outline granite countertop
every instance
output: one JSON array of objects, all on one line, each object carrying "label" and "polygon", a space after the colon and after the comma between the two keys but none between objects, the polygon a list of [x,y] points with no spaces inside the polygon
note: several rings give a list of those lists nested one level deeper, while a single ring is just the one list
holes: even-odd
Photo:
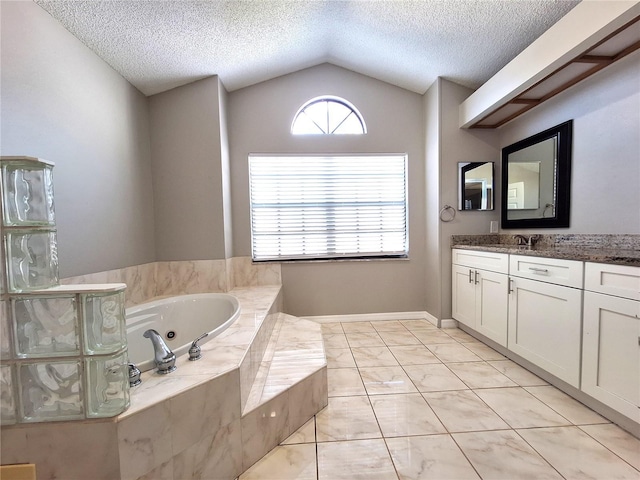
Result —
[{"label": "granite countertop", "polygon": [[554,258],[599,263],[640,266],[640,251],[634,250],[610,249],[582,248],[576,247],[547,247],[530,249],[518,247],[514,245],[453,245],[452,248],[522,255],[528,256]]},{"label": "granite countertop", "polygon": [[636,266],[640,266],[640,235],[541,235],[536,245],[531,249],[517,246],[512,235],[454,235],[452,239],[452,248],[532,256],[600,263]]}]

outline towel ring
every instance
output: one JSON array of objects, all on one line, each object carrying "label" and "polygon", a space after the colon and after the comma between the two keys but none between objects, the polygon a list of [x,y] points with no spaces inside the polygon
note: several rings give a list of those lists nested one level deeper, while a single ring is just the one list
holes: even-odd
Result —
[{"label": "towel ring", "polygon": [[439,214],[441,222],[450,222],[454,219],[456,215],[456,211],[454,208],[449,205],[444,205],[442,209],[441,209]]}]

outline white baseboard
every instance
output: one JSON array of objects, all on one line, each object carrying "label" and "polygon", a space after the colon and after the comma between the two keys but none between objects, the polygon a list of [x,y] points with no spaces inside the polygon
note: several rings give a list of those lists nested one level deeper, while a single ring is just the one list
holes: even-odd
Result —
[{"label": "white baseboard", "polygon": [[445,329],[448,328],[458,328],[458,323],[456,320],[452,319],[442,319],[441,324],[441,328]]},{"label": "white baseboard", "polygon": [[436,325],[435,318],[426,312],[422,311],[420,312],[396,312],[382,313],[360,314],[335,315],[319,316],[315,316],[299,317],[304,319],[314,321],[318,323],[332,323],[339,322],[344,323],[370,321],[368,322],[378,321],[401,320],[426,320],[435,325]]},{"label": "white baseboard", "polygon": [[[316,316],[298,317],[307,320],[314,321],[318,323],[335,323],[339,322],[344,323],[369,321],[367,322],[398,320],[425,320],[435,326],[439,325],[436,317],[425,311],[416,311],[414,312],[393,312],[383,313],[361,314],[332,315],[322,316]],[[453,319],[442,319],[440,328],[458,328],[458,322]]]},{"label": "white baseboard", "polygon": [[424,314],[424,319],[428,321],[433,325],[437,327],[438,325],[438,321],[436,317],[431,314],[427,312],[423,312]]}]

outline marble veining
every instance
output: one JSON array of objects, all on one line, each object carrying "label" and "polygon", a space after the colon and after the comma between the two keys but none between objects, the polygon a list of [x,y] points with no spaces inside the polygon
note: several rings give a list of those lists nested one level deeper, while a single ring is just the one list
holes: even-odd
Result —
[{"label": "marble veining", "polygon": [[[597,480],[607,478],[625,480],[637,480],[639,475],[636,470],[577,427],[569,427],[567,428],[543,428],[516,430],[519,434],[557,470],[566,478],[572,478],[590,480]],[[583,453],[587,448],[590,454],[587,458]]]},{"label": "marble veining", "polygon": [[551,386],[530,386],[525,388],[528,392],[552,408],[561,415],[570,421],[575,424],[600,424],[609,423],[609,421],[561,391]]},{"label": "marble veining", "polygon": [[420,393],[411,394],[402,394],[382,395],[371,397],[371,403],[385,438],[394,437],[446,433],[446,429]]},{"label": "marble veining", "polygon": [[352,347],[353,357],[358,367],[387,366],[400,365],[388,347]]},{"label": "marble veining", "polygon": [[418,365],[409,365],[404,367],[404,369],[414,384],[420,392],[440,391],[451,390],[458,390],[468,388],[456,375],[443,364],[439,363],[438,364]]},{"label": "marble veining", "polygon": [[260,404],[265,403],[318,371],[326,367],[326,361],[320,325],[317,323],[280,313],[274,325],[265,351],[260,360],[260,365],[248,397],[243,406],[243,412],[248,412]]},{"label": "marble veining", "polygon": [[315,417],[308,420],[304,425],[294,432],[282,443],[283,445],[300,444],[304,444],[315,443],[316,434],[315,423]]},{"label": "marble veining", "polygon": [[399,476],[404,480],[435,479],[459,479],[472,480],[480,478],[451,437],[446,435],[430,435],[428,436],[417,436],[394,438],[387,439],[386,442]]},{"label": "marble veining", "polygon": [[331,442],[319,443],[317,455],[318,461],[318,480],[357,480],[361,479],[374,480],[387,480],[395,477],[395,469],[383,439],[366,439],[364,440]]},{"label": "marble veining", "polygon": [[[280,447],[267,454],[259,466],[251,468],[240,477],[243,480],[286,479],[307,480],[317,480],[317,470],[315,445],[311,444],[297,444]],[[283,470],[282,466],[283,464],[288,466]]]},{"label": "marble veining", "polygon": [[355,361],[352,353],[350,348],[326,348],[325,352],[328,368],[347,368],[356,367]]},{"label": "marble veining", "polygon": [[392,366],[390,367],[364,367],[359,369],[366,391],[368,395],[377,395],[397,393],[408,393],[417,392],[416,388],[401,366]]},{"label": "marble veining", "polygon": [[156,262],[60,279],[60,284],[115,283],[127,283],[126,298],[126,308],[152,300],[157,297],[196,293],[225,292],[245,287],[276,286],[281,284],[281,270],[279,264],[254,264],[250,257],[233,257],[228,259],[185,261]]},{"label": "marble veining", "polygon": [[545,404],[520,387],[513,387],[511,388],[497,388],[477,390],[476,393],[485,403],[495,411],[513,428],[526,428],[570,425],[570,422],[561,416]]},{"label": "marble veining", "polygon": [[[216,478],[233,479],[314,415],[327,403],[327,379],[320,325],[309,322],[316,336],[308,337],[293,317],[286,316],[284,329],[280,333],[285,345],[271,348],[268,344],[282,304],[280,285],[239,287],[228,292],[239,299],[245,322],[231,326],[220,336],[202,345],[203,358],[197,362],[189,362],[186,355],[177,359],[178,369],[170,375],[159,375],[152,370],[143,373],[141,386],[132,389],[130,408],[118,417],[97,421],[13,425],[2,429],[2,456],[4,462],[21,463],[35,461],[44,478],[141,479]],[[291,386],[243,416],[241,410],[243,393],[250,390],[259,366],[254,364],[269,349],[274,359],[296,367],[291,370],[277,368],[271,380],[274,384]],[[315,368],[313,375],[306,376],[301,373],[302,364]],[[184,272],[196,279],[198,275],[188,265]],[[116,274],[108,274],[104,280],[111,280]],[[68,462],[73,457],[83,461]]]},{"label": "marble veining", "polygon": [[[468,362],[469,345],[482,345],[458,329],[437,330],[464,348],[449,349],[446,363],[429,351],[445,344],[401,345],[385,347],[355,347],[337,348],[328,357],[329,405],[318,413],[242,476],[239,480],[305,478],[305,472],[318,479],[382,479],[386,480],[433,479],[578,479],[640,478],[640,441],[509,360],[489,360],[496,357],[492,349],[476,349],[477,359]],[[373,379],[381,384],[398,381],[398,368],[403,369],[420,392],[394,393],[362,390]],[[357,326],[345,323],[322,324],[323,335],[371,333],[371,326],[379,333],[388,327],[373,321]],[[402,327],[413,333],[426,328],[424,322],[401,323],[387,326],[400,332]],[[389,351],[400,365],[390,367],[370,365],[389,362]],[[299,447],[310,455],[292,455],[293,447]],[[314,460],[318,476],[313,476]],[[374,355],[361,355],[369,349]],[[368,366],[355,365],[364,361]]]},{"label": "marble veining", "polygon": [[458,390],[456,391],[444,391],[423,393],[423,396],[427,401],[449,432],[463,432],[508,429],[508,425],[471,390]]},{"label": "marble veining", "polygon": [[491,366],[482,362],[469,362],[467,363],[452,363],[448,364],[448,368],[452,370],[461,380],[471,388],[486,388],[513,387],[517,386],[514,382]]},{"label": "marble veining", "polygon": [[316,440],[322,442],[373,438],[381,438],[382,435],[368,397],[364,396],[349,396],[347,397],[335,397],[329,398],[328,405],[316,416]]},{"label": "marble veining", "polygon": [[327,371],[328,381],[329,385],[328,390],[329,397],[341,396],[366,395],[366,390],[357,368],[336,368]]},{"label": "marble veining", "polygon": [[497,431],[454,433],[453,438],[482,478],[522,479],[541,480],[561,480],[562,476],[544,460],[541,456],[514,431],[510,430]]},{"label": "marble veining", "polygon": [[640,441],[614,424],[587,425],[582,425],[578,427],[600,443],[615,453],[634,467],[640,471]]}]

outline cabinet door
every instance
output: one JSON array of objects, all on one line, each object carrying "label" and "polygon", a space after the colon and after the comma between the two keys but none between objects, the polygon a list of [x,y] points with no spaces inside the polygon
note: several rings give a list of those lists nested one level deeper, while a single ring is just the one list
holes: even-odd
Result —
[{"label": "cabinet door", "polygon": [[508,276],[503,274],[479,270],[478,273],[479,281],[476,287],[476,330],[491,339],[503,346],[507,347],[507,323],[508,301]]},{"label": "cabinet door", "polygon": [[606,404],[635,421],[640,423],[640,302],[591,292],[585,292],[584,309],[582,390],[586,393]]},{"label": "cabinet door", "polygon": [[476,304],[474,270],[468,267],[453,265],[452,272],[452,315],[454,319],[466,325],[471,328],[475,329]]},{"label": "cabinet door", "polygon": [[581,329],[582,305],[582,290],[525,279],[510,277],[511,291],[509,295],[508,330],[508,348],[514,352],[575,387],[579,387],[580,377]]}]

